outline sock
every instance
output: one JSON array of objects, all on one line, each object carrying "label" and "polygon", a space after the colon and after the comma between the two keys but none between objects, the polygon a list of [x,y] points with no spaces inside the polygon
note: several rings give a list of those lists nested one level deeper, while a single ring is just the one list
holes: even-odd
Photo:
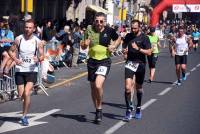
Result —
[{"label": "sock", "polygon": [[126,106],[127,110],[131,110],[132,111],[133,110],[131,98],[131,93],[129,93],[125,92],[125,98]]},{"label": "sock", "polygon": [[185,77],[185,71],[182,70],[182,77]]},{"label": "sock", "polygon": [[102,114],[102,109],[96,109],[96,113],[101,112]]},{"label": "sock", "polygon": [[137,91],[137,107],[136,112],[140,112],[141,107],[141,103],[143,94],[143,92],[139,91]]}]

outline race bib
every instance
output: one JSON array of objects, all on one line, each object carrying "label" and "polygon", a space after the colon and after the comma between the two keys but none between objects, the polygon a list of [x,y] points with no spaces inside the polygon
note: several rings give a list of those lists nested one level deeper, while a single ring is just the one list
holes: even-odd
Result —
[{"label": "race bib", "polygon": [[105,76],[107,72],[107,68],[108,69],[106,66],[99,66],[96,72],[95,73],[95,74],[100,75],[101,75]]},{"label": "race bib", "polygon": [[125,65],[125,68],[127,68],[134,72],[136,72],[138,68],[139,64],[140,63],[133,63],[132,61],[128,61]]},{"label": "race bib", "polygon": [[198,37],[194,37],[194,40],[199,40],[199,38]]},{"label": "race bib", "polygon": [[28,67],[36,63],[34,62],[33,58],[28,57],[24,57],[22,58],[21,59],[24,67]]}]

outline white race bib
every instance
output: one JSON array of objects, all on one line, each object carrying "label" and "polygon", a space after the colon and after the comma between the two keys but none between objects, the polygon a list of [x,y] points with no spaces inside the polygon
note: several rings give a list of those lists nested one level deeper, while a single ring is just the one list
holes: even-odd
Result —
[{"label": "white race bib", "polygon": [[133,63],[132,61],[128,61],[125,65],[125,68],[127,68],[133,71],[134,72],[136,72],[138,68],[139,64],[140,63]]},{"label": "white race bib", "polygon": [[101,75],[105,76],[107,72],[107,68],[108,69],[106,66],[99,66],[96,72],[95,73],[95,74],[100,75]]},{"label": "white race bib", "polygon": [[24,57],[22,58],[21,58],[23,66],[26,67],[28,67],[36,63],[34,62],[33,58],[28,57]]}]

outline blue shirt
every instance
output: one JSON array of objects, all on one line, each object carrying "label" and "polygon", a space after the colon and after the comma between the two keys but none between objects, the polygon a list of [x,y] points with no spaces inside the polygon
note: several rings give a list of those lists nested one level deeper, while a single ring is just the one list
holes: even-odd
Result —
[{"label": "blue shirt", "polygon": [[[10,30],[4,29],[0,29],[0,40],[4,39],[6,39],[4,38],[9,39],[13,42],[14,40],[14,35],[12,31]],[[2,47],[7,46],[11,46],[11,43],[2,43],[1,45]]]}]

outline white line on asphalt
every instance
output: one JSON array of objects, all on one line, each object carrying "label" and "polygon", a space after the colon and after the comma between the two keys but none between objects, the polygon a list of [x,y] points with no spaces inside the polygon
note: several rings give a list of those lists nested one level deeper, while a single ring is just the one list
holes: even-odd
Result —
[{"label": "white line on asphalt", "polygon": [[195,67],[200,67],[200,64],[199,64]]},{"label": "white line on asphalt", "polygon": [[172,87],[169,87],[165,89],[157,95],[161,96],[164,95],[172,89]]},{"label": "white line on asphalt", "polygon": [[191,68],[191,72],[195,71],[196,69],[196,68],[195,66],[192,70]]},{"label": "white line on asphalt", "polygon": [[187,71],[186,76],[189,76],[190,74],[190,72],[188,72]]},{"label": "white line on asphalt", "polygon": [[113,133],[127,123],[128,122],[120,121],[119,122],[105,132],[104,134],[112,134]]},{"label": "white line on asphalt", "polygon": [[146,102],[146,103],[142,105],[141,109],[144,110],[145,109],[157,100],[158,99],[150,99],[150,100]]},{"label": "white line on asphalt", "polygon": [[[128,122],[120,121],[119,122],[114,125],[114,126],[107,130],[104,134],[112,134],[120,128]],[[152,99],[146,102],[146,103],[142,105],[141,109],[144,110],[145,109],[157,100],[158,99]]]}]

